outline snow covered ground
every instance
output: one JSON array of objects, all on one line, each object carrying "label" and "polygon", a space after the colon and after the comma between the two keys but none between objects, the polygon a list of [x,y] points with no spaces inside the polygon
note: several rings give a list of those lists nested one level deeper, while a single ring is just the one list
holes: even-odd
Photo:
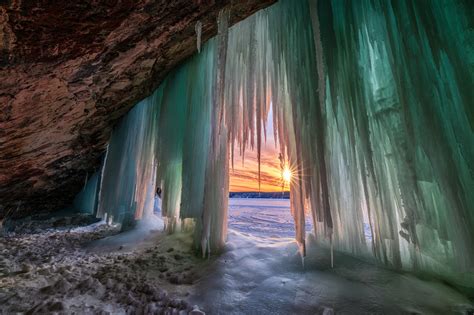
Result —
[{"label": "snow covered ground", "polygon": [[[335,253],[335,269],[330,268],[329,253],[326,249],[310,246],[303,266],[293,239],[294,229],[289,207],[289,200],[265,199],[231,199],[229,211],[229,239],[224,253],[211,263],[205,277],[199,280],[190,299],[191,304],[199,304],[204,311],[211,314],[386,314],[465,314],[474,307],[467,298],[453,289],[437,281],[424,281],[412,275],[383,269],[339,253]],[[311,222],[306,222],[308,232]]]},{"label": "snow covered ground", "polygon": [[[182,315],[187,314],[193,307],[184,301],[192,289],[192,284],[199,275],[203,261],[195,256],[191,250],[192,243],[189,235],[184,234],[167,237],[161,231],[163,224],[159,218],[149,218],[135,229],[124,233],[119,233],[118,229],[100,222],[85,226],[77,225],[81,220],[62,217],[39,221],[28,221],[0,239],[0,314],[171,314]],[[65,222],[76,222],[76,224],[64,226]]]},{"label": "snow covered ground", "polygon": [[465,296],[440,282],[420,280],[412,275],[386,270],[339,253],[335,253],[335,269],[329,267],[329,254],[326,249],[310,246],[303,268],[293,237],[294,231],[288,200],[262,199],[230,199],[229,240],[222,255],[203,260],[194,254],[190,235],[180,234],[165,237],[161,220],[155,218],[146,221],[136,229],[123,233],[101,222],[93,223],[80,217],[53,218],[45,221],[27,221],[0,239],[0,314],[24,313],[33,314],[57,313],[62,314],[187,314],[195,304],[207,314],[398,314],[465,314],[474,307]]}]

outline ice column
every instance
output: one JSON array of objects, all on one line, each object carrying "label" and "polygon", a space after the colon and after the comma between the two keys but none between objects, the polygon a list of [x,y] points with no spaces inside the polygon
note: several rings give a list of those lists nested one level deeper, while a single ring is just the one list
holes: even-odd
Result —
[{"label": "ice column", "polygon": [[155,152],[155,141],[154,136],[156,132],[157,111],[156,100],[160,91],[156,91],[154,95],[142,101],[133,108],[115,129],[109,143],[103,168],[97,215],[115,223],[121,223],[124,228],[128,228],[134,221],[153,209],[151,199],[155,196],[149,190],[153,190],[156,175],[154,162]]}]

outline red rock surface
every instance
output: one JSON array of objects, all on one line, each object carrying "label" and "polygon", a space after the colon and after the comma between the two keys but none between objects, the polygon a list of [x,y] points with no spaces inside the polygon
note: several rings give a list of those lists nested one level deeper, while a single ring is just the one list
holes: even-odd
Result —
[{"label": "red rock surface", "polygon": [[87,175],[93,173],[98,168],[113,126],[136,102],[150,94],[159,84],[170,70],[196,51],[195,23],[199,20],[203,23],[203,41],[216,34],[216,16],[223,7],[230,7],[233,24],[276,0],[214,1],[183,0],[163,1],[141,0],[90,0],[84,1],[12,0],[0,6],[0,217],[25,215],[42,211],[51,211],[67,206],[83,185]]}]

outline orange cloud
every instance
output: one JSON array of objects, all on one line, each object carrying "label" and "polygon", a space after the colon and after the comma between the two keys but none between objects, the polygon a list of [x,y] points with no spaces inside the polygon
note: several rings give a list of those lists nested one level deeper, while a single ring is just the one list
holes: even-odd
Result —
[{"label": "orange cloud", "polygon": [[[235,151],[234,165],[234,169],[230,168],[230,191],[233,192],[259,191],[258,178],[258,170],[257,151],[246,151],[244,159],[244,163],[242,166],[242,158]],[[280,163],[278,158],[279,152],[275,147],[273,139],[262,146],[261,155],[260,191],[265,192],[277,192],[282,191],[282,181],[281,176]],[[286,185],[285,190],[289,189],[288,185]]]}]

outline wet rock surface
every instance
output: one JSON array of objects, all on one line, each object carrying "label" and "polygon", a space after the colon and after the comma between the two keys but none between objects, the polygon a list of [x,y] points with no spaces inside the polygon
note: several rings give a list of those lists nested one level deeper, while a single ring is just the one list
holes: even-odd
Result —
[{"label": "wet rock surface", "polygon": [[[17,312],[31,314],[59,313],[128,314],[187,314],[194,309],[186,300],[192,290],[192,285],[200,276],[197,268],[203,264],[191,251],[191,242],[182,236],[178,239],[170,237],[164,238],[162,233],[156,231],[150,234],[150,241],[131,249],[126,246],[109,248],[91,246],[98,241],[118,236],[119,229],[99,222],[88,226],[65,229],[49,228],[44,229],[36,228],[32,234],[25,229],[17,229],[17,232],[9,232],[0,238],[0,313],[8,314]],[[172,246],[176,248],[171,254],[166,252]]]}]

